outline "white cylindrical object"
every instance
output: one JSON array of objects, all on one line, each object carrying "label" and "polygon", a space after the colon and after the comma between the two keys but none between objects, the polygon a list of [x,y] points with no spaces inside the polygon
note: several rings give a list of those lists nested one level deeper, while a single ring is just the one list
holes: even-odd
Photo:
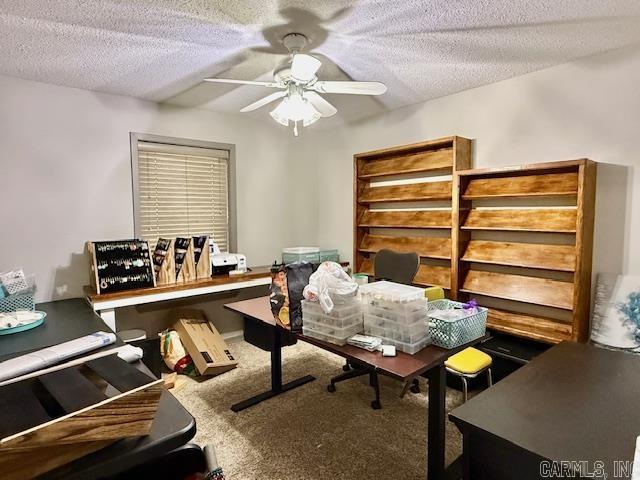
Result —
[{"label": "white cylindrical object", "polygon": [[73,357],[104,346],[114,343],[116,339],[115,333],[99,332],[98,332],[66,342],[18,357],[13,358],[0,363],[0,381],[23,375],[46,367],[62,361],[68,358]]}]

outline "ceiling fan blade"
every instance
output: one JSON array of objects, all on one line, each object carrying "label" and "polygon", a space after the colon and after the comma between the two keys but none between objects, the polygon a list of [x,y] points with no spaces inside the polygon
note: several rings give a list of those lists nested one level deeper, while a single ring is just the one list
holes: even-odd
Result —
[{"label": "ceiling fan blade", "polygon": [[344,81],[318,81],[309,88],[321,93],[351,94],[366,95],[380,95],[386,92],[387,88],[383,83],[379,82]]},{"label": "ceiling fan blade", "polygon": [[321,65],[321,61],[307,54],[294,54],[291,66],[291,75],[294,80],[303,83],[307,82],[313,79]]},{"label": "ceiling fan blade", "polygon": [[272,102],[285,96],[287,91],[280,91],[269,95],[241,109],[240,112],[244,113],[252,111],[257,109]]},{"label": "ceiling fan blade", "polygon": [[227,79],[217,78],[206,78],[203,80],[207,82],[218,83],[237,84],[248,85],[252,85],[265,87],[272,88],[278,88],[279,84],[275,82],[256,81],[246,80]]},{"label": "ceiling fan blade", "polygon": [[328,117],[332,116],[337,113],[337,109],[331,104],[317,93],[313,91],[306,91],[304,96],[323,117]]}]

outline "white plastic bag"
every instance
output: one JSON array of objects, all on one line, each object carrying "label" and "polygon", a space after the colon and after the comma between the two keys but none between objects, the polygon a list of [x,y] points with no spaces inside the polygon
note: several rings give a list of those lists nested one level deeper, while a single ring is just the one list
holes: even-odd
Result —
[{"label": "white plastic bag", "polygon": [[306,300],[313,301],[318,301],[323,311],[328,314],[332,311],[335,303],[343,303],[353,298],[357,292],[358,286],[338,263],[326,261],[322,263],[314,273],[310,276],[308,285],[304,288],[303,295]]}]

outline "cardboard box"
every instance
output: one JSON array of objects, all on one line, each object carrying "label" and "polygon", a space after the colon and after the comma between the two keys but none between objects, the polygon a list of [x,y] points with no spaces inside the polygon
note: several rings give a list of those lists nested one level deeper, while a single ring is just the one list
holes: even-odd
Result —
[{"label": "cardboard box", "polygon": [[175,322],[173,327],[178,333],[183,346],[192,359],[198,372],[202,375],[217,375],[235,368],[238,363],[230,352],[226,342],[213,325],[209,322],[202,310],[182,309],[174,312]]}]

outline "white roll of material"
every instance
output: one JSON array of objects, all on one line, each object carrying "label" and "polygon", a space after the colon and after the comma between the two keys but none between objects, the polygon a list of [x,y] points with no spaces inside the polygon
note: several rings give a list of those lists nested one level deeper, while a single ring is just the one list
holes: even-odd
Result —
[{"label": "white roll of material", "polygon": [[10,359],[0,363],[0,382],[12,378],[22,376],[31,372],[43,369],[72,357],[115,343],[116,337],[115,333],[99,332],[95,333],[66,342]]}]

